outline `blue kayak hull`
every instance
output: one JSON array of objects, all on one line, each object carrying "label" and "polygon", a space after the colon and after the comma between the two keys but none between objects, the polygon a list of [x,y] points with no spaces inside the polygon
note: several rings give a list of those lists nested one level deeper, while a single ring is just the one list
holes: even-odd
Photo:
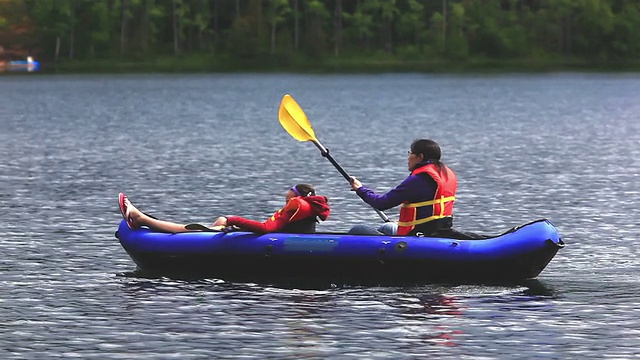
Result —
[{"label": "blue kayak hull", "polygon": [[261,282],[276,279],[320,280],[341,283],[389,283],[426,282],[443,280],[478,281],[524,280],[537,277],[564,244],[555,227],[545,219],[511,229],[503,234],[486,239],[476,240],[461,240],[446,238],[430,238],[402,236],[368,236],[337,233],[296,234],[274,233],[259,235],[247,232],[191,232],[174,234],[154,232],[147,229],[130,229],[123,220],[115,234],[122,246],[141,271],[150,275],[186,278],[216,278],[231,281],[246,281]]}]

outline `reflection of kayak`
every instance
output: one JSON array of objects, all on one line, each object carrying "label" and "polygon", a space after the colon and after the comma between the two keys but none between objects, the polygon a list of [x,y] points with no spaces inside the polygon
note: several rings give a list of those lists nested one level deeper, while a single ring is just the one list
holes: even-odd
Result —
[{"label": "reflection of kayak", "polygon": [[337,233],[294,234],[274,233],[261,235],[245,232],[191,232],[175,234],[153,232],[148,229],[130,229],[123,220],[115,236],[141,271],[150,275],[197,278],[210,277],[229,280],[266,281],[279,278],[290,278],[308,280],[330,280],[362,283],[446,280],[517,280],[535,278],[564,245],[555,227],[548,220],[539,220],[510,230],[498,236],[479,240],[460,240],[445,238],[429,238],[409,236],[368,236]]}]

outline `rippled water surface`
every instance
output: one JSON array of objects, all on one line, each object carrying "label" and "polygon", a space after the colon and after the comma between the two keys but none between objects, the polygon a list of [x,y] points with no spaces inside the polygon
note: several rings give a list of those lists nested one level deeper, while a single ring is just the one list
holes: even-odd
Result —
[{"label": "rippled water surface", "polygon": [[[41,76],[0,76],[0,322],[0,359],[81,358],[85,359],[164,358],[439,358],[462,359],[521,358],[631,358],[640,356],[640,209],[640,75],[565,74],[480,76],[388,75],[225,75]],[[359,223],[380,223],[378,216],[349,191],[348,184],[311,143],[296,142],[278,125],[277,110],[283,93],[291,93],[305,110],[320,140],[345,169],[378,191],[386,191],[406,177],[406,151],[414,137],[431,137],[443,145],[443,159],[459,176],[456,228],[493,234],[542,217],[553,221],[567,244],[536,280],[511,285],[427,284],[397,287],[376,287],[229,283],[215,279],[192,281],[141,278],[131,273],[136,267],[113,236],[120,219],[116,194],[123,190],[142,210],[173,221],[208,223],[220,214],[234,213],[258,219],[265,218],[282,204],[284,191],[295,182],[310,182],[330,198],[333,213],[318,229],[339,232]]]}]

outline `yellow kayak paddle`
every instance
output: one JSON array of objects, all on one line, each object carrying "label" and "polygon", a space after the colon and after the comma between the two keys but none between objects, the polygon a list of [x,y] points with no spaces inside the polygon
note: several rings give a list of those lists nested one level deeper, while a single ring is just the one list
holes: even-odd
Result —
[{"label": "yellow kayak paddle", "polygon": [[[299,141],[312,141],[320,151],[323,157],[327,158],[331,163],[342,175],[350,183],[352,182],[351,177],[335,160],[329,153],[328,149],[323,146],[316,137],[314,130],[305,113],[292,96],[285,94],[281,102],[279,109],[279,122],[288,133],[294,138]],[[373,208],[385,222],[391,221],[382,211]]]}]

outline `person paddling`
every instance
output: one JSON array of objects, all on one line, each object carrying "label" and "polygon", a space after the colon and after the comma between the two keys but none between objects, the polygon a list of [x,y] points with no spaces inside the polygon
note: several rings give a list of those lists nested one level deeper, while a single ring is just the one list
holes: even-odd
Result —
[{"label": "person paddling", "polygon": [[385,194],[379,195],[372,190],[366,187],[355,177],[351,177],[352,181],[351,186],[358,196],[374,208],[382,211],[400,205],[400,215],[398,223],[386,223],[377,229],[364,225],[356,225],[350,230],[350,234],[369,234],[406,235],[440,236],[451,231],[455,196],[457,188],[457,179],[455,173],[441,161],[441,148],[435,141],[428,139],[418,139],[413,142],[408,153],[408,170],[412,173],[403,182]]},{"label": "person paddling", "polygon": [[[268,219],[262,222],[257,221],[238,216],[219,216],[210,228],[221,230],[231,228],[258,233],[283,232],[290,233],[313,233],[318,219],[323,221],[327,219],[330,213],[327,197],[316,195],[314,188],[308,184],[297,184],[287,191],[285,197],[286,202],[285,206],[277,211]],[[190,226],[157,219],[145,214],[135,207],[124,193],[119,193],[119,207],[122,215],[130,228],[135,229],[144,226],[156,231],[174,233],[194,231]]]}]

